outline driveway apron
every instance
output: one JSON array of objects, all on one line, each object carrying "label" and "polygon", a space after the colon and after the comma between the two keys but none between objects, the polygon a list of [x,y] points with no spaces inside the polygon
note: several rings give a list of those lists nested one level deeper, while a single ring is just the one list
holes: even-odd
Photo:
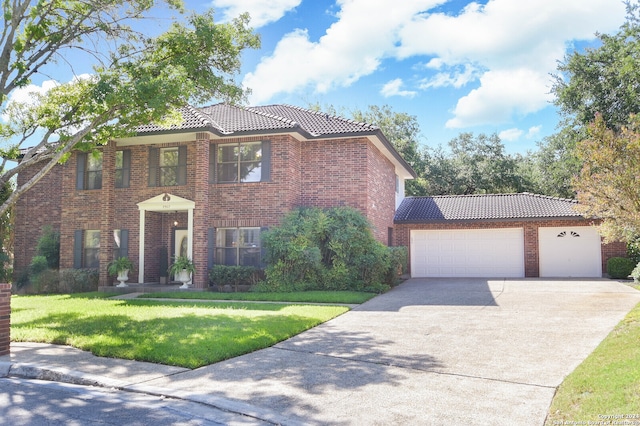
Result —
[{"label": "driveway apron", "polygon": [[338,425],[405,424],[542,425],[556,388],[568,374],[586,358],[614,327],[640,300],[640,292],[613,280],[411,279],[394,289],[329,322],[267,349],[202,368],[151,381],[146,384],[200,392],[243,401],[278,412],[292,423]]}]

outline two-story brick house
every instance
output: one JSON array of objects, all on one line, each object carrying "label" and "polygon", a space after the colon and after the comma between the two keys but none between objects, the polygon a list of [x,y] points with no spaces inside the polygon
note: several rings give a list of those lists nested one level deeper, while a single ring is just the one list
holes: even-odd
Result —
[{"label": "two-story brick house", "polygon": [[[391,240],[395,210],[404,197],[404,181],[416,175],[377,127],[291,106],[279,105],[248,108],[219,104],[202,108],[184,107],[182,124],[167,129],[152,125],[142,126],[136,136],[109,142],[94,153],[75,152],[67,162],[58,166],[20,198],[15,208],[15,270],[19,272],[27,267],[35,253],[36,242],[46,224],[60,232],[61,250],[60,268],[99,268],[101,285],[112,284],[105,267],[114,257],[126,255],[136,263],[136,272],[129,283],[161,282],[169,256],[185,254],[194,260],[197,270],[193,278],[194,288],[206,288],[208,268],[215,264],[258,265],[261,257],[260,231],[278,224],[285,214],[300,206],[330,207],[345,205],[359,209],[373,225],[376,238],[385,243]],[[19,175],[18,180],[23,183],[38,170],[33,168]]]}]

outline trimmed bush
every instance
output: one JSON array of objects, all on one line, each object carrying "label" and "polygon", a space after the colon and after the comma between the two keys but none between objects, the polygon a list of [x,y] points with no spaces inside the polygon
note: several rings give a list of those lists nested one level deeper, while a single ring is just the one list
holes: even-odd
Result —
[{"label": "trimmed bush", "polygon": [[240,286],[253,286],[259,281],[261,271],[255,267],[249,266],[238,266],[216,265],[209,270],[209,276],[210,284],[218,287],[218,289],[230,288],[234,288],[235,292],[238,292]]},{"label": "trimmed bush", "polygon": [[378,242],[374,237],[367,219],[356,209],[345,207],[328,209],[306,208],[295,210],[285,217],[281,225],[266,232],[263,236],[263,245],[266,251],[266,282],[259,284],[255,289],[261,291],[346,290],[384,292],[397,283],[397,271],[406,265],[406,249],[391,249]]},{"label": "trimmed bush", "polygon": [[616,257],[611,257],[607,262],[607,272],[610,277],[614,279],[627,279],[633,270],[636,264],[632,259],[628,258]]},{"label": "trimmed bush", "polygon": [[59,269],[60,247],[60,236],[58,232],[53,230],[53,228],[49,225],[45,225],[42,230],[42,235],[39,239],[36,246],[37,254],[46,258],[48,267],[51,269]]}]

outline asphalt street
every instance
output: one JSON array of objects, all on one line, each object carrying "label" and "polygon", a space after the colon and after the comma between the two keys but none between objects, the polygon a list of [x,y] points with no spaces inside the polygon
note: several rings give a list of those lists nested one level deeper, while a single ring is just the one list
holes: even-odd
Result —
[{"label": "asphalt street", "polygon": [[261,425],[266,423],[247,417],[246,418],[194,402],[114,390],[47,381],[10,378],[1,378],[0,383],[0,424],[13,426],[100,425],[163,426],[168,425],[199,426],[237,425]]}]

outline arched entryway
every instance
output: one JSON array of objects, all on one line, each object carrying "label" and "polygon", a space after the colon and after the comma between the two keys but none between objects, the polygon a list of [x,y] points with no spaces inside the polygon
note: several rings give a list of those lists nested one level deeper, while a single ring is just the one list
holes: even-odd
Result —
[{"label": "arched entryway", "polygon": [[188,212],[186,236],[186,255],[193,260],[193,214],[195,206],[195,202],[184,198],[167,193],[164,193],[137,204],[140,212],[139,231],[139,270],[138,283],[144,283],[145,259],[145,230],[146,212],[167,213]]}]

